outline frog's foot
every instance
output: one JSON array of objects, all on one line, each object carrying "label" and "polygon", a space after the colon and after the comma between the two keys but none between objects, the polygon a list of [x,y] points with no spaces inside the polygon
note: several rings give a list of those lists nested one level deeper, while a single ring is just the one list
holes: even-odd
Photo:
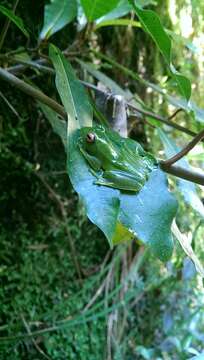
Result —
[{"label": "frog's foot", "polygon": [[[95,179],[100,179],[102,174],[102,171],[95,171],[94,169],[90,168],[89,169],[90,173],[95,177],[97,178]],[[96,183],[95,181],[94,184]]]}]

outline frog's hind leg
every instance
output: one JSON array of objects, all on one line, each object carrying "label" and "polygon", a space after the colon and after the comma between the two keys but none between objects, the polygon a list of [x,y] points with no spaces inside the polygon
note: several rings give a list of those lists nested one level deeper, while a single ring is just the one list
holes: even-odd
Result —
[{"label": "frog's hind leg", "polygon": [[108,181],[101,176],[100,178],[100,175],[96,181],[94,181],[94,184],[104,186],[116,188],[116,187],[113,182]]},{"label": "frog's hind leg", "polygon": [[95,184],[112,187],[117,189],[137,192],[143,187],[144,183],[140,178],[122,171],[115,170],[111,170],[109,171],[105,171],[102,176],[100,175],[95,183]]}]

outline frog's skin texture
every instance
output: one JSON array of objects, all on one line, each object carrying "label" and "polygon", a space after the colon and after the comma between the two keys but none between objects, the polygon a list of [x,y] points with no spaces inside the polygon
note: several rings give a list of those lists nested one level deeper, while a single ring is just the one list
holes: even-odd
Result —
[{"label": "frog's skin texture", "polygon": [[78,145],[82,154],[90,166],[90,169],[96,178],[95,184],[112,187],[117,189],[136,192],[139,192],[148,179],[149,175],[154,168],[157,167],[157,162],[153,156],[145,151],[139,143],[131,139],[123,138],[117,133],[100,125],[92,127],[86,127],[79,129],[80,133]]}]

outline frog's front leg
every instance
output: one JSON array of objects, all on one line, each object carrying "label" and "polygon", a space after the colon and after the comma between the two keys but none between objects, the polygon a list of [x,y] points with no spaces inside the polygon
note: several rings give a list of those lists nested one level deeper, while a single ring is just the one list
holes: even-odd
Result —
[{"label": "frog's front leg", "polygon": [[101,163],[99,159],[97,157],[93,156],[92,156],[85,151],[80,145],[79,148],[82,154],[88,163],[89,163],[90,167],[96,171],[99,171],[101,168]]},{"label": "frog's front leg", "polygon": [[116,170],[112,170],[108,171],[104,171],[102,175],[99,175],[97,181],[96,179],[95,184],[112,187],[115,188],[122,190],[138,192],[143,186],[145,181],[139,177],[135,175],[129,174],[127,172]]}]

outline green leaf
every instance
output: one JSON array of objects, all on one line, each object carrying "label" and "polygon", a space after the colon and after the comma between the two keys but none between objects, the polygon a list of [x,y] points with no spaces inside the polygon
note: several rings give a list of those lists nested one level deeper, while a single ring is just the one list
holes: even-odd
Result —
[{"label": "green leaf", "polygon": [[101,22],[116,19],[120,17],[124,16],[130,12],[131,10],[131,5],[126,1],[128,0],[120,0],[118,4],[114,9],[103,16],[96,20],[96,24],[98,24]]},{"label": "green leaf", "polygon": [[1,5],[0,6],[0,12],[10,19],[22,32],[26,37],[29,37],[29,34],[25,27],[22,19],[14,14],[12,11]]},{"label": "green leaf", "polygon": [[56,85],[62,101],[68,115],[67,150],[68,156],[67,163],[68,173],[73,186],[76,191],[82,198],[86,207],[87,215],[91,221],[99,227],[104,233],[109,241],[110,245],[112,245],[112,240],[115,234],[119,208],[118,190],[105,187],[100,187],[93,184],[95,178],[89,171],[89,169],[77,146],[78,136],[78,130],[80,127],[92,125],[92,109],[88,101],[88,99],[84,89],[77,79],[71,66],[59,50],[54,45],[50,45],[50,56],[56,71]]},{"label": "green leaf", "polygon": [[124,241],[129,241],[133,234],[136,234],[140,240],[149,245],[156,256],[165,261],[169,259],[172,253],[173,245],[170,228],[177,209],[177,203],[173,196],[168,191],[165,174],[159,169],[152,171],[149,179],[138,194],[123,193],[118,190],[104,186],[99,186],[94,183],[95,178],[89,170],[89,166],[82,156],[77,146],[78,136],[78,128],[84,126],[91,126],[92,122],[92,112],[85,92],[82,86],[76,78],[70,65],[57,48],[52,45],[50,47],[50,56],[53,62],[56,72],[56,84],[64,106],[68,115],[68,140],[67,144],[68,164],[68,172],[73,186],[83,199],[86,206],[87,214],[91,221],[97,225],[105,234],[111,245]]},{"label": "green leaf", "polygon": [[174,67],[172,63],[171,54],[171,40],[164,29],[158,16],[154,11],[141,9],[138,5],[135,5],[134,0],[128,0],[132,5],[140,21],[146,32],[150,34],[159,49],[165,60],[168,66],[172,76],[176,81],[180,92],[184,98],[188,101],[191,95],[191,84],[189,80],[184,76],[179,73]]},{"label": "green leaf", "polygon": [[84,10],[85,14],[89,21],[92,21],[97,19],[101,17],[112,10],[118,5],[119,1],[120,0],[110,0],[106,1],[102,0],[81,0],[81,4]]},{"label": "green leaf", "polygon": [[148,180],[145,185],[138,194],[121,194],[120,198],[121,204],[121,209],[119,219],[128,229],[134,232],[141,241],[150,246],[151,249],[155,255],[162,261],[166,261],[171,257],[173,249],[173,242],[171,232],[171,225],[177,210],[177,202],[172,194],[168,190],[166,176],[160,169],[153,170]]},{"label": "green leaf", "polygon": [[52,35],[63,28],[64,27],[73,20],[77,13],[77,4],[76,0],[51,0],[51,3],[45,6],[44,20],[44,24],[40,34],[40,39],[47,39]]},{"label": "green leaf", "polygon": [[113,245],[117,245],[121,243],[126,243],[133,239],[134,238],[134,234],[129,231],[126,227],[119,222],[117,222],[116,229],[114,236],[112,240]]},{"label": "green leaf", "polygon": [[[132,10],[132,6],[126,1],[128,0],[120,0],[117,6],[111,11],[106,14],[102,17],[98,19],[97,18],[96,24],[98,24],[101,22],[116,19],[123,16],[127,15]],[[142,7],[149,5],[155,5],[156,3],[155,1],[151,0],[134,0],[135,2],[136,3]]]},{"label": "green leaf", "polygon": [[[195,184],[185,180],[179,179],[177,181],[179,190],[183,196],[184,199],[186,203],[190,205],[201,217],[202,218],[204,218],[204,206],[197,193]],[[165,151],[167,158],[169,158],[173,156],[181,150],[176,146],[176,145],[173,140],[168,137],[161,129],[157,129],[158,133],[159,136],[164,146]],[[188,169],[192,169],[191,168],[186,158],[183,158],[177,162],[177,164],[184,168]]]}]

